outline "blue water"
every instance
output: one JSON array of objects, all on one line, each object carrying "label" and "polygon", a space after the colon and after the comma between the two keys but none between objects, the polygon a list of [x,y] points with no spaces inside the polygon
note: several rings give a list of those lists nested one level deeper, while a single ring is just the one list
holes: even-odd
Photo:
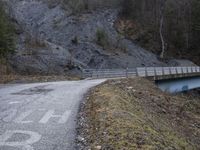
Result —
[{"label": "blue water", "polygon": [[182,92],[194,89],[200,88],[200,77],[192,77],[188,78],[175,79],[171,80],[164,80],[156,81],[157,86],[163,91],[169,92],[171,93],[175,93]]}]

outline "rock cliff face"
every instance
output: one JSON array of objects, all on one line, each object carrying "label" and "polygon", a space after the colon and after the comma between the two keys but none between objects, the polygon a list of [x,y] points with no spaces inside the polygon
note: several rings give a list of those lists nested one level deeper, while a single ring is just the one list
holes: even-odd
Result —
[{"label": "rock cliff face", "polygon": [[[64,74],[70,71],[78,71],[84,68],[120,68],[142,66],[162,66],[166,64],[160,62],[155,55],[141,48],[118,34],[114,27],[114,23],[117,18],[118,13],[118,9],[101,9],[76,15],[72,14],[70,9],[68,8],[63,9],[63,6],[59,3],[53,6],[49,7],[49,2],[42,0],[7,0],[7,6],[10,15],[17,25],[17,31],[18,37],[16,54],[9,60],[15,70],[28,73],[55,73]],[[108,37],[110,47],[103,47],[97,44],[96,39],[97,29],[104,30]]]}]

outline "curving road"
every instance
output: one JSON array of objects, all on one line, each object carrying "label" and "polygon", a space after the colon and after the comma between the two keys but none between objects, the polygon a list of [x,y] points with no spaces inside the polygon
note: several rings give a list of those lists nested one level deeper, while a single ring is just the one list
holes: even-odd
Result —
[{"label": "curving road", "polygon": [[75,137],[76,116],[79,106],[80,102],[84,95],[90,88],[99,84],[106,80],[83,80],[81,81],[66,81],[58,82],[40,83],[17,85],[12,85],[0,86],[0,150],[71,150],[75,149],[74,139]]}]

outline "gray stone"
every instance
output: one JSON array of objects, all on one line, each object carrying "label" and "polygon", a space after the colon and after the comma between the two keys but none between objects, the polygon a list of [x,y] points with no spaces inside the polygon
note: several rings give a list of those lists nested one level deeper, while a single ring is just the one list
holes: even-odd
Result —
[{"label": "gray stone", "polygon": [[[50,74],[55,73],[64,74],[71,71],[79,72],[83,68],[124,68],[128,67],[130,68],[138,66],[164,66],[165,64],[160,62],[155,55],[134,44],[133,42],[121,37],[119,35],[113,26],[118,14],[118,9],[101,9],[79,15],[72,15],[70,9],[65,8],[65,11],[61,5],[57,4],[53,7],[49,7],[47,1],[37,0],[7,0],[10,15],[15,20],[23,32],[20,32],[18,40],[18,47],[14,56],[9,59],[14,69],[19,72],[38,73],[43,73]],[[97,28],[103,29],[107,34],[109,38],[109,42],[113,45],[117,45],[119,41],[116,39],[120,39],[120,44],[126,48],[125,52],[112,48],[112,50],[108,49],[104,49],[95,42]],[[27,38],[37,42],[31,44],[28,43],[29,47],[27,47]],[[29,55],[23,55],[30,51],[35,51]],[[76,37],[77,41],[76,44],[71,41]]]}]

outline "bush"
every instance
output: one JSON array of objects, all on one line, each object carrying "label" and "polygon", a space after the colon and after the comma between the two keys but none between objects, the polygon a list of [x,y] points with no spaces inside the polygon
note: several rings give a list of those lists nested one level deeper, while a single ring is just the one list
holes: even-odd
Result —
[{"label": "bush", "polygon": [[104,8],[106,7],[111,8],[118,7],[120,4],[121,0],[62,0],[64,7],[67,6],[71,8],[73,13],[75,14],[90,10],[94,10],[100,8]]},{"label": "bush", "polygon": [[69,6],[72,10],[72,14],[73,13],[75,14],[80,13],[88,9],[87,1],[83,0],[63,0],[64,5],[65,5]]},{"label": "bush", "polygon": [[78,45],[79,41],[77,36],[76,36],[71,40],[72,44],[77,45]]},{"label": "bush", "polygon": [[61,0],[46,0],[49,8],[51,8],[49,9],[56,7],[59,3],[60,5]]},{"label": "bush", "polygon": [[11,25],[8,19],[8,17],[5,13],[4,9],[3,8],[2,2],[0,2],[0,57],[4,57],[9,53],[14,52],[15,48],[14,39],[14,29],[13,25]]},{"label": "bush", "polygon": [[97,44],[103,47],[104,48],[105,48],[109,47],[110,43],[109,45],[109,38],[106,32],[104,31],[106,30],[101,29],[97,29],[96,34],[96,40]]}]

